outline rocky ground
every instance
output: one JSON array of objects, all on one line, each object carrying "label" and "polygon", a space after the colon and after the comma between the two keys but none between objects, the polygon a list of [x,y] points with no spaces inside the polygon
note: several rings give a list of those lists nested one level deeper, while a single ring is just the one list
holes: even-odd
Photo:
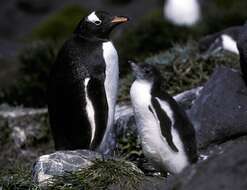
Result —
[{"label": "rocky ground", "polygon": [[[234,189],[245,190],[247,187],[246,179],[247,173],[247,129],[246,125],[247,121],[247,89],[238,71],[225,67],[217,67],[207,83],[202,87],[185,92],[174,97],[187,111],[195,127],[197,136],[197,140],[200,156],[200,161],[196,164],[187,168],[179,175],[166,178],[162,177],[154,177],[159,173],[153,173],[152,177],[143,175],[143,172],[150,175],[150,170],[146,166],[147,163],[140,163],[142,158],[133,160],[143,171],[133,166],[136,169],[128,171],[131,175],[121,180],[117,178],[106,186],[109,189],[126,189],[118,184],[114,184],[117,180],[124,181],[130,181],[130,177],[137,176],[138,182],[134,187],[138,189],[188,190],[193,189],[210,189],[214,190],[223,189]],[[113,157],[104,158],[96,153],[85,150],[57,152],[54,153],[47,123],[47,111],[44,109],[37,110],[23,109],[21,108],[15,109],[2,106],[0,113],[0,127],[2,132],[0,138],[1,144],[5,144],[1,148],[2,152],[0,162],[2,167],[8,163],[13,163],[13,160],[23,159],[27,162],[32,163],[36,160],[33,170],[33,176],[35,181],[40,183],[51,177],[64,175],[68,172],[78,172],[78,169],[85,168],[90,168],[101,160],[101,165],[108,160],[114,163],[129,164],[117,155]],[[127,103],[117,107],[115,130],[112,131],[112,138],[108,140],[112,144],[112,148],[122,146],[118,144],[121,138],[127,133],[133,134],[137,139],[135,124],[131,107]],[[71,182],[71,178],[65,177],[67,183]],[[59,183],[60,187],[66,187],[60,182]],[[132,152],[136,158],[138,154]],[[81,182],[85,185],[85,181]],[[45,153],[45,156],[40,156]]]}]

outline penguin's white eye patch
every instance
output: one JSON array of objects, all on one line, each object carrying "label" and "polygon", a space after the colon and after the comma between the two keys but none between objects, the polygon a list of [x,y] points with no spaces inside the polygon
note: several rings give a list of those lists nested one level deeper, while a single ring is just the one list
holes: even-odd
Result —
[{"label": "penguin's white eye patch", "polygon": [[99,25],[101,25],[102,21],[95,21],[94,24]]},{"label": "penguin's white eye patch", "polygon": [[96,25],[101,25],[102,21],[99,19],[95,13],[94,11],[93,13],[92,13],[87,17],[87,21],[95,24]]}]

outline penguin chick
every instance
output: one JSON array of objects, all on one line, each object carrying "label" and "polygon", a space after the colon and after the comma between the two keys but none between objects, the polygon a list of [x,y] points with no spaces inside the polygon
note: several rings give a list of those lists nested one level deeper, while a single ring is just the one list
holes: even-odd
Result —
[{"label": "penguin chick", "polygon": [[240,54],[239,53],[237,46],[237,40],[239,36],[242,26],[234,26],[236,27],[231,27],[219,32],[214,34],[208,35],[202,38],[199,42],[199,50],[203,55],[207,57],[218,52],[219,51],[223,49],[224,50],[229,51],[236,54]]},{"label": "penguin chick", "polygon": [[167,171],[173,174],[179,173],[188,165],[196,162],[198,157],[197,152],[195,133],[194,129],[185,112],[179,106],[174,99],[167,94],[161,87],[163,80],[159,71],[153,66],[148,64],[138,65],[132,63],[132,69],[136,78],[133,84],[132,84],[130,92],[131,100],[134,111],[138,132],[141,138],[142,147],[144,154],[158,170],[165,172]]},{"label": "penguin chick", "polygon": [[164,5],[164,14],[166,19],[167,19],[174,24],[180,26],[192,26],[196,24],[200,19],[201,14],[200,11],[200,5],[198,1],[199,0],[166,0],[165,4]]},{"label": "penguin chick", "polygon": [[55,143],[55,149],[60,150],[88,149],[105,151],[107,135],[113,125],[118,85],[119,74],[118,61],[118,55],[116,50],[110,39],[110,34],[113,29],[120,24],[128,21],[128,17],[117,17],[103,11],[97,11],[92,13],[82,19],[76,28],[71,38],[67,40],[59,52],[55,62],[52,67],[49,80],[48,89],[48,108],[51,128]]}]

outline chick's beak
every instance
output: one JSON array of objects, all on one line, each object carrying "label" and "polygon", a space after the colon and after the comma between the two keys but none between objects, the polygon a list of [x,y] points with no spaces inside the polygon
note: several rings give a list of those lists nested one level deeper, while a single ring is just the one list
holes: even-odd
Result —
[{"label": "chick's beak", "polygon": [[119,16],[115,16],[111,22],[116,24],[119,23],[124,23],[129,21],[129,18],[127,17]]},{"label": "chick's beak", "polygon": [[128,61],[128,62],[131,66],[133,73],[136,78],[138,78],[138,77],[140,74],[140,70],[139,66],[135,63],[131,61]]}]

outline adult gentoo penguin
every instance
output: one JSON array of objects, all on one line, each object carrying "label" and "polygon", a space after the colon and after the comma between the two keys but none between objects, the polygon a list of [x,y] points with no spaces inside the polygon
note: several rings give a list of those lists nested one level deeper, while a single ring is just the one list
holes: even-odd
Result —
[{"label": "adult gentoo penguin", "polygon": [[102,11],[93,12],[80,21],[71,38],[67,40],[59,52],[56,60],[51,70],[48,88],[48,105],[51,127],[55,142],[55,147],[57,150],[66,149],[72,150],[77,149],[84,149],[101,150],[105,143],[107,134],[113,124],[119,76],[118,60],[118,56],[117,52],[109,38],[111,31],[120,24],[128,21],[128,17],[118,17]]},{"label": "adult gentoo penguin", "polygon": [[229,51],[236,54],[240,54],[239,53],[237,46],[237,42],[242,26],[235,26],[226,29],[222,31],[218,32],[214,34],[208,35],[202,38],[199,42],[199,48],[200,52],[206,55],[209,55],[217,52],[223,49],[224,50]]},{"label": "adult gentoo penguin", "polygon": [[132,63],[132,68],[134,72],[136,79],[132,85],[130,90],[131,100],[133,106],[138,132],[141,138],[142,147],[144,154],[158,170],[167,171],[173,174],[179,173],[187,166],[197,161],[197,149],[194,129],[185,112],[178,105],[175,100],[166,93],[162,88],[162,84],[163,80],[159,71],[152,65],[145,64],[139,65]]},{"label": "adult gentoo penguin", "polygon": [[247,86],[247,21],[243,27],[242,27],[237,41],[237,45],[240,55],[240,65],[242,72],[243,78]]},{"label": "adult gentoo penguin", "polygon": [[199,0],[166,0],[164,6],[164,12],[165,18],[171,22],[172,23],[179,26],[192,26],[196,24],[200,19],[201,16],[200,5],[198,1]]}]

